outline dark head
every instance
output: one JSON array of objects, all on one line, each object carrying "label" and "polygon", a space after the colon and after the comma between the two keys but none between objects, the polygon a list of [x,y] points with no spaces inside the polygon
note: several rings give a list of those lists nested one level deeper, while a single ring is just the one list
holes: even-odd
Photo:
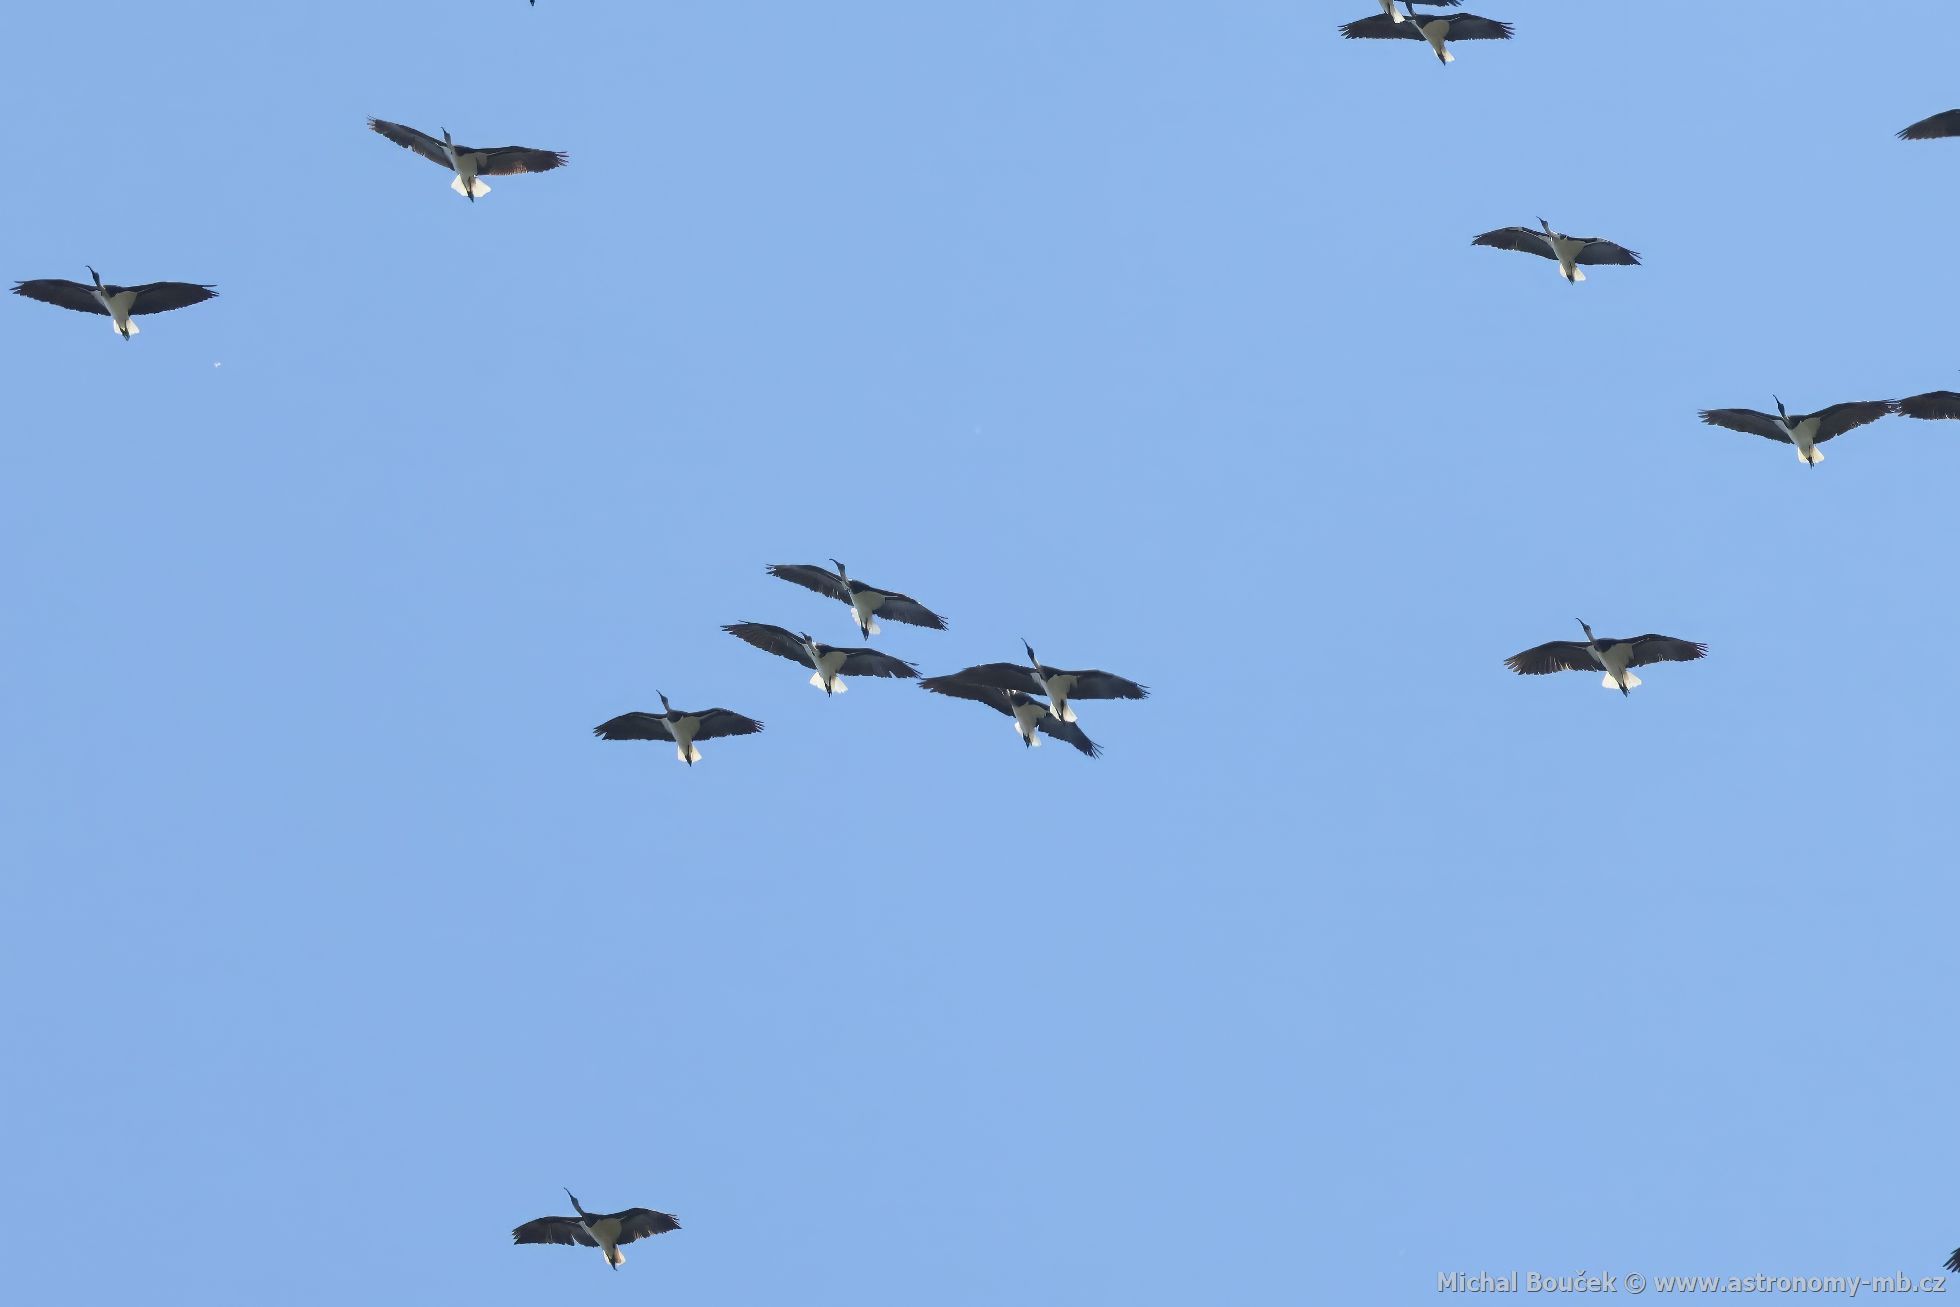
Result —
[{"label": "dark head", "polygon": [[1023,638],[1024,649],[1031,664],[1038,669],[1040,666],[1039,662],[1030,644]]},{"label": "dark head", "polygon": [[1549,235],[1552,231],[1547,220],[1546,221],[1541,215],[1538,219],[1542,229]]},{"label": "dark head", "polygon": [[662,693],[657,693],[662,704],[664,713],[672,714],[672,710],[668,698]]},{"label": "dark head", "polygon": [[1583,619],[1574,619],[1579,622],[1586,636],[1588,644],[1594,641],[1593,632],[1589,625],[1582,620]]},{"label": "dark head", "polygon": [[847,573],[845,565],[832,557],[830,560],[836,568],[840,579],[847,579]]},{"label": "dark head", "polygon": [[567,1187],[565,1191],[575,1211],[580,1217],[584,1217],[586,1214],[576,1198]]},{"label": "dark head", "polygon": [[1774,395],[1772,397],[1777,409],[1779,415],[1783,417],[1787,420],[1788,416],[1783,403],[1779,398]]},{"label": "dark head", "polygon": [[99,290],[103,285],[98,273],[90,266],[87,268],[91,275],[92,281]]}]

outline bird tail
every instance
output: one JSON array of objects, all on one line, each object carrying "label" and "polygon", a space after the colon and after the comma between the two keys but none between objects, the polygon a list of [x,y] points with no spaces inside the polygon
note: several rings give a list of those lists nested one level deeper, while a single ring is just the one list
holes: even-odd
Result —
[{"label": "bird tail", "polygon": [[1622,689],[1622,682],[1626,690],[1640,686],[1643,682],[1630,671],[1622,673],[1622,680],[1616,680],[1613,674],[1609,673],[1603,678],[1602,683],[1603,688],[1614,689]]},{"label": "bird tail", "polygon": [[1037,731],[1030,729],[1024,732],[1017,720],[1014,727],[1018,736],[1023,739],[1024,744],[1028,747],[1040,748],[1042,742]]},{"label": "bird tail", "polygon": [[1812,466],[1823,461],[1825,456],[1821,449],[1813,445],[1807,456],[1803,450],[1798,450],[1798,456],[1800,461]]},{"label": "bird tail", "polygon": [[[449,188],[468,199],[470,192],[465,187],[462,177],[458,175],[453,178]],[[492,188],[479,177],[474,178],[474,192],[479,197],[488,193]]]},{"label": "bird tail", "polygon": [[881,633],[881,627],[874,621],[866,621],[863,626],[864,634],[868,637],[877,635]]},{"label": "bird tail", "polygon": [[1059,710],[1058,715],[1063,722],[1072,724],[1077,722],[1078,718],[1073,707],[1072,702],[1064,701]]},{"label": "bird tail", "polygon": [[[1574,265],[1571,269],[1570,275],[1566,279],[1571,283],[1583,282],[1587,280],[1585,273]],[[1562,274],[1565,270],[1561,267]]]},{"label": "bird tail", "polygon": [[140,328],[132,317],[119,325],[112,319],[112,327],[119,335],[132,336],[140,333]]},{"label": "bird tail", "polygon": [[1455,61],[1455,55],[1446,48],[1441,48],[1436,50],[1440,61],[1447,64]]},{"label": "bird tail", "polygon": [[624,1264],[626,1257],[622,1249],[615,1246],[605,1251],[607,1259],[615,1269]]},{"label": "bird tail", "polygon": [[809,678],[809,684],[820,689],[828,689],[829,693],[839,694],[844,693],[846,689],[845,681],[840,677],[833,677],[830,684],[827,688],[823,675],[818,671]]},{"label": "bird tail", "polygon": [[677,755],[680,761],[690,764],[701,761],[701,754],[696,746],[692,742],[677,747]]}]

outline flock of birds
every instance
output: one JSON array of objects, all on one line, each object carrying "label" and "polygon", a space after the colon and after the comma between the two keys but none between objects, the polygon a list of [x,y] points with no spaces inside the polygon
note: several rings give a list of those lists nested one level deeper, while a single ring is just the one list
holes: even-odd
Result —
[{"label": "flock of birds", "polygon": [[[809,683],[830,697],[845,691],[845,678],[911,679],[931,693],[983,704],[1010,718],[1025,747],[1036,747],[1044,734],[1095,758],[1101,751],[1078,724],[1076,700],[1143,699],[1149,690],[1132,680],[1100,670],[1066,670],[1044,665],[1024,639],[1025,662],[985,662],[948,675],[923,678],[914,664],[868,647],[833,646],[779,625],[744,621],[721,628],[747,644],[810,669]],[[1811,468],[1823,460],[1821,444],[1892,414],[1918,419],[1960,419],[1960,393],[1940,389],[1900,400],[1853,401],[1792,415],[1774,395],[1775,414],[1741,407],[1702,410],[1702,422],[1794,446],[1799,460]],[[1656,663],[1697,661],[1707,654],[1706,644],[1659,634],[1603,638],[1581,619],[1585,640],[1553,640],[1511,656],[1504,664],[1522,676],[1571,671],[1603,672],[1603,686],[1627,694],[1642,682],[1631,669]],[[89,283],[50,278],[17,282],[14,294],[66,309],[105,316],[125,341],[139,332],[134,318],[198,305],[218,295],[213,286],[167,280],[128,286],[105,283],[91,265]],[[491,190],[483,178],[547,172],[567,165],[566,153],[518,146],[476,147],[457,144],[445,128],[439,138],[400,123],[369,118],[371,131],[452,173],[451,188],[471,203]],[[1416,9],[1458,10],[1459,0],[1378,0],[1382,13],[1341,25],[1346,38],[1423,40],[1442,64],[1453,63],[1452,41],[1512,39],[1514,25],[1470,14],[1420,12]],[[681,1228],[675,1216],[639,1206],[612,1213],[589,1213],[567,1189],[575,1215],[538,1217],[512,1230],[514,1243],[594,1246],[615,1270],[625,1261],[620,1245]],[[902,592],[859,582],[834,558],[831,566],[772,564],[767,573],[847,605],[862,638],[869,639],[881,631],[875,618],[936,630],[947,628],[943,617]],[[762,722],[724,708],[676,710],[662,692],[660,712],[625,712],[592,729],[603,740],[668,741],[689,766],[700,760],[699,742],[761,732]],[[1609,239],[1556,232],[1542,216],[1537,227],[1509,226],[1475,236],[1476,246],[1527,253],[1552,261],[1569,285],[1585,281],[1584,266],[1638,266],[1640,255]],[[1960,136],[1960,108],[1915,122],[1897,134],[1906,141]],[[1960,1248],[1945,1266],[1960,1273]]]}]

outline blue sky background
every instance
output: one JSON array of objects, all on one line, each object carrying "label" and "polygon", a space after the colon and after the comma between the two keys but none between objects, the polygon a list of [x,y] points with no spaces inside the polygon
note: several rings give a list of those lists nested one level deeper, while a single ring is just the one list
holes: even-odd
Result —
[{"label": "blue sky background", "polygon": [[[0,307],[9,413],[0,491],[9,692],[0,703],[0,818],[7,829],[0,967],[11,1003],[0,1221],[9,1289],[24,1303],[534,1302],[590,1292],[672,1303],[914,1304],[1418,1301],[1441,1270],[1928,1274],[1960,1238],[1952,1194],[1955,619],[1950,568],[1960,425],[1889,420],[1836,441],[1813,472],[1783,446],[1698,425],[1699,407],[1825,404],[1957,386],[1948,252],[1960,143],[1897,143],[1899,126],[1960,103],[1947,47],[1862,6],[1699,5],[1692,20],[1545,0],[1477,0],[1519,33],[1439,67],[1420,46],[1339,39],[1370,1],[625,4],[577,0],[174,6],[109,1],[12,12],[4,276],[209,281],[223,296],[116,341],[105,322],[9,298]],[[1022,749],[990,711],[874,681],[833,703],[717,626],[762,619],[848,642],[848,614],[760,569],[832,556],[945,612],[949,632],[894,628],[878,643],[933,673],[1037,650],[1149,683],[1147,703],[1083,705],[1104,758]],[[1707,640],[1706,663],[1656,668],[1629,702],[1584,675],[1521,681],[1499,660],[1577,626]],[[572,166],[463,204],[440,171],[364,130],[370,113],[482,143],[566,149]],[[587,1250],[509,1248],[510,1226],[564,1208],[561,1184],[592,1206],[672,1209],[686,1229],[633,1247],[617,1279]],[[762,717],[764,736],[710,743],[691,773],[665,747],[597,743],[590,726],[656,693]],[[1470,247],[1478,231],[1543,216],[1644,254],[1568,289],[1545,261]]]}]

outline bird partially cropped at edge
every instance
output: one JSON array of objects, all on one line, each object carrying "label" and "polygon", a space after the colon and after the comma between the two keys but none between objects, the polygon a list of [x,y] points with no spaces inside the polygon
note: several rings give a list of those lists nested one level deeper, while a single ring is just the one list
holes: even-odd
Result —
[{"label": "bird partially cropped at edge", "polygon": [[1957,1248],[1944,1264],[1946,1270],[1956,1273],[1960,1273],[1960,1248]]},{"label": "bird partially cropped at edge", "polygon": [[680,1229],[677,1218],[668,1213],[637,1207],[606,1214],[587,1213],[567,1188],[567,1195],[577,1213],[576,1217],[554,1216],[542,1217],[523,1223],[512,1230],[513,1244],[543,1244],[596,1247],[602,1251],[608,1264],[615,1270],[626,1260],[618,1245]]},{"label": "bird partially cropped at edge", "polygon": [[1900,130],[1896,135],[1900,140],[1924,140],[1960,136],[1960,109],[1941,112],[1916,122]]},{"label": "bird partially cropped at edge", "polygon": [[170,311],[204,302],[218,295],[211,286],[178,282],[157,282],[128,287],[103,283],[98,273],[89,266],[92,285],[61,279],[40,279],[17,282],[11,290],[19,296],[72,310],[110,316],[114,330],[126,340],[141,331],[130,318],[139,315]]},{"label": "bird partially cropped at edge", "polygon": [[[1407,20],[1402,11],[1396,8],[1396,0],[1377,0],[1384,13],[1390,17],[1391,21],[1398,24]],[[1463,0],[1411,0],[1411,17],[1413,13],[1413,3],[1422,3],[1430,7],[1445,8],[1459,7]]]},{"label": "bird partially cropped at edge", "polygon": [[1775,415],[1747,409],[1714,409],[1700,411],[1700,418],[1706,424],[1762,437],[1795,446],[1799,460],[1812,467],[1824,460],[1824,455],[1816,446],[1846,432],[1875,421],[1895,411],[1891,400],[1849,402],[1833,405],[1815,413],[1789,415],[1780,399],[1773,395],[1777,410]]},{"label": "bird partially cropped at edge", "polygon": [[1473,245],[1529,253],[1557,262],[1559,274],[1572,285],[1587,279],[1576,265],[1638,265],[1640,261],[1638,254],[1614,242],[1596,237],[1574,237],[1551,229],[1546,219],[1539,217],[1540,232],[1519,225],[1490,231],[1473,238]]},{"label": "bird partially cropped at edge", "polygon": [[1073,723],[1078,719],[1070,702],[1075,699],[1121,699],[1138,700],[1148,697],[1148,688],[1126,678],[1097,669],[1085,670],[1063,670],[1041,664],[1027,640],[1023,641],[1029,664],[992,663],[973,666],[943,677],[932,678],[923,684],[942,693],[948,692],[943,687],[956,684],[977,685],[1047,697],[1054,713],[1064,722]]},{"label": "bird partially cropped at edge", "polygon": [[1392,11],[1343,24],[1339,29],[1346,39],[1417,39],[1426,40],[1441,63],[1455,62],[1455,56],[1447,48],[1448,41],[1510,39],[1514,30],[1511,24],[1471,14],[1432,15],[1418,14],[1409,8],[1398,17]]},{"label": "bird partially cropped at edge", "polygon": [[702,758],[696,743],[703,740],[758,733],[764,729],[761,722],[723,708],[692,711],[673,710],[665,693],[659,695],[663,708],[660,714],[638,711],[621,714],[593,728],[594,735],[609,741],[634,740],[670,741],[677,745],[678,759],[691,766]]},{"label": "bird partially cropped at edge", "polygon": [[1608,639],[1596,638],[1588,624],[1577,618],[1587,639],[1583,642],[1557,641],[1545,643],[1504,659],[1505,665],[1520,675],[1543,675],[1563,671],[1604,671],[1603,688],[1618,689],[1625,696],[1643,682],[1628,669],[1663,662],[1687,662],[1706,657],[1707,644],[1654,634]]},{"label": "bird partially cropped at edge", "polygon": [[873,649],[835,647],[816,641],[807,633],[793,633],[785,628],[765,623],[741,622],[721,627],[724,631],[757,648],[800,663],[814,670],[808,682],[829,696],[846,692],[843,676],[917,679],[918,669],[909,663]]},{"label": "bird partially cropped at edge", "polygon": [[831,558],[835,572],[813,565],[782,564],[766,566],[765,570],[771,575],[847,604],[862,635],[867,638],[879,634],[881,629],[873,618],[878,616],[902,623],[940,630],[946,629],[946,620],[905,594],[872,586],[850,577],[844,564]]},{"label": "bird partially cropped at edge", "polygon": [[514,146],[488,148],[470,147],[454,143],[448,131],[444,129],[440,140],[411,127],[371,117],[367,120],[369,128],[387,139],[453,172],[451,188],[473,203],[477,195],[488,194],[491,188],[479,179],[483,176],[500,176],[549,171],[568,164],[568,156],[561,152]]},{"label": "bird partially cropped at edge", "polygon": [[922,679],[921,687],[935,694],[982,703],[1011,717],[1017,734],[1027,748],[1039,747],[1038,732],[1067,743],[1089,757],[1100,757],[1101,747],[1090,739],[1078,724],[1056,716],[1049,705],[1025,693],[961,680],[956,677]]},{"label": "bird partially cropped at edge", "polygon": [[1927,392],[1902,399],[1896,402],[1895,411],[1902,416],[1925,420],[1960,419],[1960,394],[1953,391],[1940,390]]}]

